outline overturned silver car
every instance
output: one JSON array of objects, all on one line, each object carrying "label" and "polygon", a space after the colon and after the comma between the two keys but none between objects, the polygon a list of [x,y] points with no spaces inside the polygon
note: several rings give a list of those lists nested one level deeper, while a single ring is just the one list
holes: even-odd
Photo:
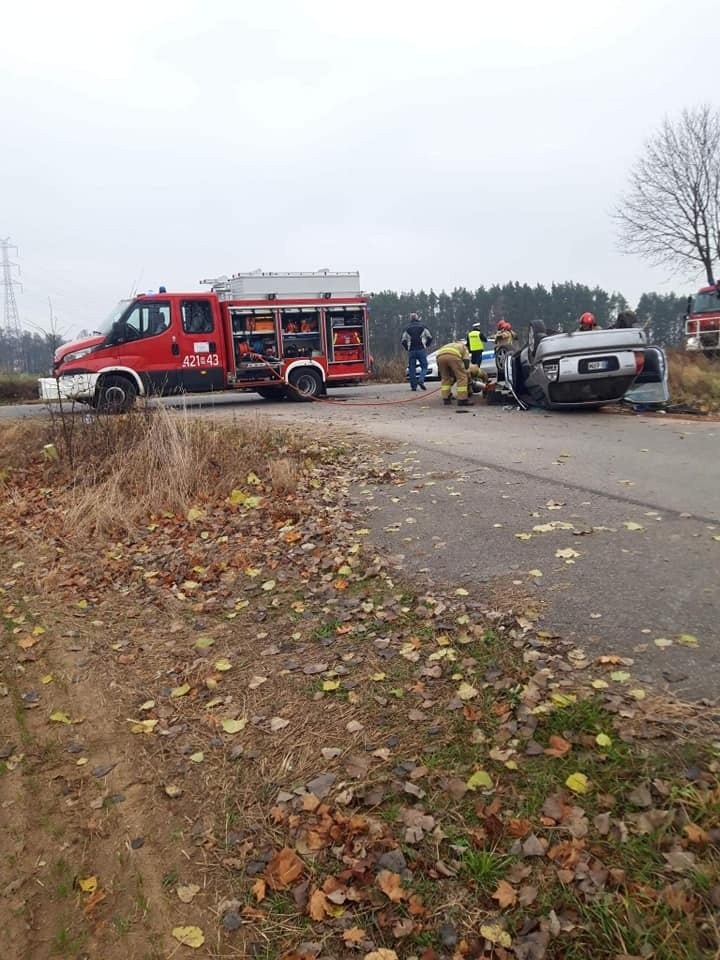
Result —
[{"label": "overturned silver car", "polygon": [[637,401],[649,406],[659,406],[669,401],[666,358],[663,349],[648,344],[644,331],[636,328],[598,329],[568,333],[549,333],[540,320],[531,321],[526,345],[518,350],[501,346],[496,353],[498,379],[522,406],[542,406],[548,409],[589,408],[630,399],[637,389],[642,398]]}]

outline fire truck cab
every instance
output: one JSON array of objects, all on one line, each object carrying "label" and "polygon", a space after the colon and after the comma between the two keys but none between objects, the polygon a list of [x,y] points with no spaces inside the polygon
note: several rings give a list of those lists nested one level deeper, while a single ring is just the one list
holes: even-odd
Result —
[{"label": "fire truck cab", "polygon": [[55,353],[51,377],[39,380],[40,398],[47,400],[75,400],[108,410],[126,411],[138,396],[206,392],[234,389],[253,390],[265,398],[313,399],[325,393],[328,387],[357,384],[368,380],[370,365],[367,299],[360,293],[359,274],[322,271],[311,273],[244,273],[202,281],[211,288],[205,293],[168,293],[162,286],[158,292],[120,301],[92,337],[61,346]]},{"label": "fire truck cab", "polygon": [[701,288],[695,296],[688,298],[687,311],[685,322],[685,346],[688,351],[702,351],[706,356],[715,357],[720,356],[720,281],[714,285]]}]

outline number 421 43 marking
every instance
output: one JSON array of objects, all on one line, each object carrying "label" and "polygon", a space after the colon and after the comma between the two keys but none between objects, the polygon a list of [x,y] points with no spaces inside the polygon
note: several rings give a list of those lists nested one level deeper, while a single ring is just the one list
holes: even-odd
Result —
[{"label": "number 421 43 marking", "polygon": [[220,366],[220,359],[218,354],[198,354],[196,355],[187,355],[183,357],[182,364],[183,367],[216,367]]}]

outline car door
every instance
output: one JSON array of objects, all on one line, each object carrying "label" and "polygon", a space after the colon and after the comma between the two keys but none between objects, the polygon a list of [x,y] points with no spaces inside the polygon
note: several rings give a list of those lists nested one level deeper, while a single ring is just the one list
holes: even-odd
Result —
[{"label": "car door", "polygon": [[222,331],[220,327],[220,319],[217,315],[216,302],[206,297],[183,297],[179,301],[179,322],[176,345],[180,364],[180,382],[183,390],[190,392],[205,392],[222,389],[225,384],[225,373],[222,358],[223,354]]}]

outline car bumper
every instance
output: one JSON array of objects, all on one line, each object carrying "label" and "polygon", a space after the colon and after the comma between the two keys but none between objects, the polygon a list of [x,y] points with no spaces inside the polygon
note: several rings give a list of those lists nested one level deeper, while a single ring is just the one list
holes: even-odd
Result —
[{"label": "car bumper", "polygon": [[98,375],[93,373],[85,373],[55,378],[42,378],[38,381],[39,395],[40,399],[49,402],[67,400],[90,400],[94,397]]}]

